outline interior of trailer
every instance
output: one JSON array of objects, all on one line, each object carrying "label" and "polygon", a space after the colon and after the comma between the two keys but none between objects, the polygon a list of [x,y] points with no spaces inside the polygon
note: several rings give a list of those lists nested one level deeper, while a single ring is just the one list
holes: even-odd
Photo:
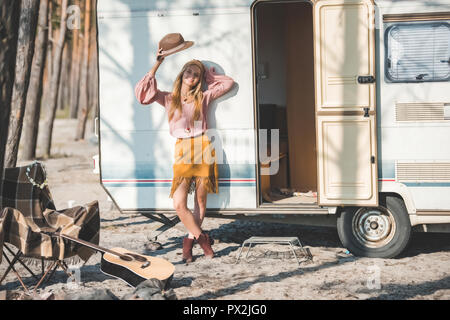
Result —
[{"label": "interior of trailer", "polygon": [[312,5],[308,2],[271,2],[265,1],[257,4],[254,9],[255,50],[257,86],[256,90],[257,100],[258,129],[279,129],[279,155],[271,154],[269,139],[267,154],[275,161],[279,160],[279,169],[276,175],[261,175],[261,168],[273,165],[269,162],[262,162],[260,156],[260,203],[274,205],[306,205],[317,204],[317,166],[316,143],[314,78],[313,21]]}]

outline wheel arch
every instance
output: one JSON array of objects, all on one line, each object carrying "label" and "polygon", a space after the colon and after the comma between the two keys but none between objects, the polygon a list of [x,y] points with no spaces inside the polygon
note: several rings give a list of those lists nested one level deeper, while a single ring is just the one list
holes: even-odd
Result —
[{"label": "wheel arch", "polygon": [[417,211],[412,195],[407,186],[401,183],[395,182],[380,182],[379,187],[379,197],[380,201],[383,197],[389,196],[393,196],[401,199],[403,202],[409,215],[415,215]]},{"label": "wheel arch", "polygon": [[[416,215],[417,211],[415,204],[413,200],[412,195],[407,186],[401,183],[395,182],[382,182],[379,186],[379,205],[381,205],[381,199],[382,199],[388,196],[392,196],[401,199],[403,202],[409,215]],[[351,207],[355,208],[360,206],[338,206],[336,211],[336,215],[338,218],[344,209]]]}]

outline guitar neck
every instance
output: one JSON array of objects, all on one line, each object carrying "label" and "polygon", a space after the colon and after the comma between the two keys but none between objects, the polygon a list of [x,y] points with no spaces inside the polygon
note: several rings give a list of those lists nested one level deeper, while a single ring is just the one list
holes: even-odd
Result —
[{"label": "guitar neck", "polygon": [[70,236],[64,234],[58,233],[54,233],[54,235],[59,236],[78,243],[91,248],[98,251],[105,253],[109,253],[114,255],[120,257],[123,255],[119,253],[113,251],[99,246],[94,244],[80,239],[74,238]]}]

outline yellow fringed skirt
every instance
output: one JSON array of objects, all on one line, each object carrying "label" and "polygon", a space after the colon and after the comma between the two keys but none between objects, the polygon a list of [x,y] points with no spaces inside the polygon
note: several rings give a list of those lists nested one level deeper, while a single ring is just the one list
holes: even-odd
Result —
[{"label": "yellow fringed skirt", "polygon": [[218,193],[218,167],[217,165],[215,151],[207,135],[204,134],[199,136],[190,138],[178,138],[175,145],[175,161],[173,167],[173,178],[171,192],[169,197],[173,198],[174,193],[182,182],[186,181],[189,187],[189,193],[193,193],[201,183],[206,189],[208,193]]}]

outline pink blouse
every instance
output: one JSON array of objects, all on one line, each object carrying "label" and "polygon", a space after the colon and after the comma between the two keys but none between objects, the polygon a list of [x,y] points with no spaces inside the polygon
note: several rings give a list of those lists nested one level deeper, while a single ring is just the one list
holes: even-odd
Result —
[{"label": "pink blouse", "polygon": [[[208,86],[207,90],[203,92],[202,111],[202,118],[194,123],[192,128],[192,119],[194,112],[194,102],[186,103],[182,102],[182,114],[180,115],[177,109],[171,121],[169,121],[170,134],[177,138],[185,138],[194,137],[204,133],[207,129],[207,113],[210,102],[228,92],[234,86],[234,80],[228,76],[215,74],[214,69],[205,71],[205,79]],[[154,76],[147,73],[142,80],[138,82],[135,88],[135,95],[137,99],[141,104],[146,105],[156,102],[163,106],[167,109],[171,104],[172,92],[160,91],[157,87],[157,82]]]}]

